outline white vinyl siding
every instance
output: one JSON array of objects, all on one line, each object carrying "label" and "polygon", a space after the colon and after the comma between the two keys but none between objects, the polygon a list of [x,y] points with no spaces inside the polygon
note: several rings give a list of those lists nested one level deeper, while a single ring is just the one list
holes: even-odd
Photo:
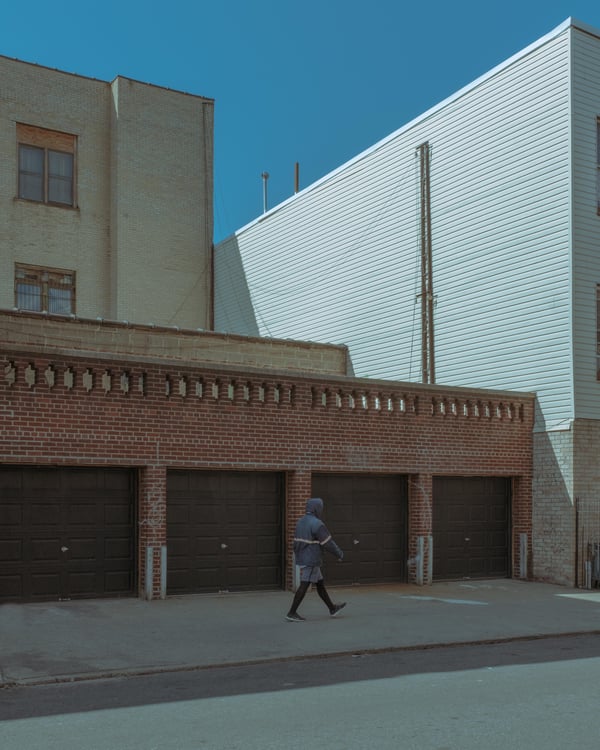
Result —
[{"label": "white vinyl siding", "polygon": [[259,336],[259,331],[256,321],[243,266],[235,236],[232,236],[214,248],[214,327],[216,331],[226,333],[234,333],[252,336]]},{"label": "white vinyl siding", "polygon": [[574,319],[573,342],[575,395],[575,417],[600,420],[600,386],[596,374],[596,285],[600,283],[600,217],[597,212],[597,119],[600,115],[600,40],[591,34],[575,31],[572,44],[573,50],[573,227],[574,280],[573,289]]},{"label": "white vinyl siding", "polygon": [[415,302],[419,289],[419,179],[415,148],[426,140],[431,146],[431,197],[437,382],[457,385],[537,391],[548,422],[572,417],[570,260],[569,29],[565,27],[399,131],[236,234],[262,335],[347,344],[357,375],[400,380],[420,380],[420,306]]}]

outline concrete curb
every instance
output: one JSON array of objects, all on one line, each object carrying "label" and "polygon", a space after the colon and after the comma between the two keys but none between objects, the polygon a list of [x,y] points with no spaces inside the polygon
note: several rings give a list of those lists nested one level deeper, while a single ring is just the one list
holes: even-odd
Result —
[{"label": "concrete curb", "polygon": [[359,649],[331,652],[296,655],[208,664],[134,668],[70,675],[41,678],[28,678],[0,683],[0,690],[23,687],[44,686],[123,678],[131,678],[173,673],[184,673],[205,671],[219,669],[249,667],[261,665],[306,661],[317,659],[329,659],[390,653],[425,651],[473,646],[480,646],[576,637],[600,636],[600,630],[588,630],[534,635],[527,635],[459,641]]}]

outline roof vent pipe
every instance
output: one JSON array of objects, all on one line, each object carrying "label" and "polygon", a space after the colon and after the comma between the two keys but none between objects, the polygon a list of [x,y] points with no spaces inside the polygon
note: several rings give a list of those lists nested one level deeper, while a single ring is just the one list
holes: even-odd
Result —
[{"label": "roof vent pipe", "polygon": [[263,212],[266,213],[268,209],[267,190],[267,184],[269,177],[269,173],[265,171],[261,175],[263,182]]}]

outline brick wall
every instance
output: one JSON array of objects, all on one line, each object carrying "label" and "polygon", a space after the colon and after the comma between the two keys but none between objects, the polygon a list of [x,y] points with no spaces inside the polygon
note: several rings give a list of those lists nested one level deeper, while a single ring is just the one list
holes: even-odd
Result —
[{"label": "brick wall", "polygon": [[0,310],[0,341],[13,350],[34,349],[40,353],[61,351],[65,354],[88,352],[109,358],[176,360],[206,364],[215,363],[252,368],[316,372],[335,375],[345,375],[350,367],[348,348],[344,346],[267,338],[252,337],[212,332],[119,323],[114,321],[92,320],[23,312],[14,313]]},{"label": "brick wall", "polygon": [[531,534],[531,477],[533,396],[339,377],[289,375],[284,372],[257,372],[227,367],[186,366],[180,362],[107,361],[92,357],[43,356],[35,352],[8,353],[0,354],[0,463],[127,466],[139,468],[139,549],[140,591],[144,587],[142,563],[146,546],[166,543],[165,492],[167,468],[284,471],[287,477],[286,522],[288,549],[293,527],[310,493],[312,472],[396,473],[409,475],[409,551],[414,557],[417,535],[431,533],[431,488],[433,475],[488,475],[513,477],[513,570],[519,571],[519,533]]}]

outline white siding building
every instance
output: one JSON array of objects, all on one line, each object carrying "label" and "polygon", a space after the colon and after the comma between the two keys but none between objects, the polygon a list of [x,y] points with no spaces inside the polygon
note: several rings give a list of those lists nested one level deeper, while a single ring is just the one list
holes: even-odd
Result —
[{"label": "white siding building", "polygon": [[[533,567],[537,578],[566,583],[581,582],[585,552],[576,561],[576,498],[587,503],[600,497],[600,383],[597,372],[597,287],[600,283],[600,216],[598,212],[600,84],[600,31],[569,18],[555,30],[358,156],[226,239],[214,251],[219,304],[215,312],[216,328],[271,336],[348,344],[357,376],[402,380],[420,380],[420,176],[416,148],[427,141],[431,151],[430,166],[436,381],[453,385],[538,392],[535,446]],[[230,280],[228,269],[235,269],[241,257],[248,286]]]}]

